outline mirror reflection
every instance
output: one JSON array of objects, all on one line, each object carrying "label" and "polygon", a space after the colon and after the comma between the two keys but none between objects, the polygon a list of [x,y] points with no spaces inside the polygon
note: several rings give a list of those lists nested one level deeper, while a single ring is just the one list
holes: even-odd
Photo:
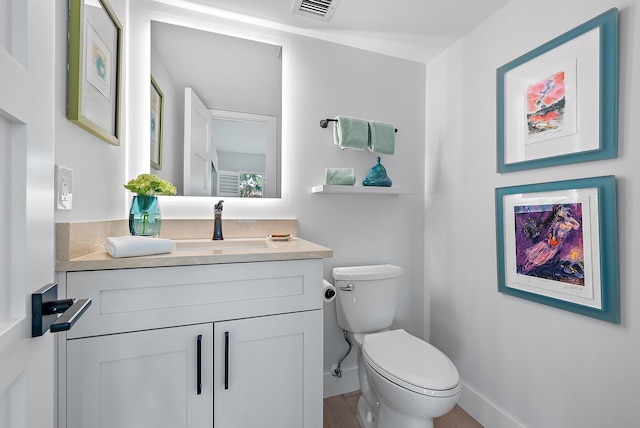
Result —
[{"label": "mirror reflection", "polygon": [[160,22],[151,21],[151,75],[163,94],[162,141],[161,165],[152,163],[152,173],[175,184],[180,195],[197,196],[280,197],[280,153],[282,101],[282,50],[279,46]]}]

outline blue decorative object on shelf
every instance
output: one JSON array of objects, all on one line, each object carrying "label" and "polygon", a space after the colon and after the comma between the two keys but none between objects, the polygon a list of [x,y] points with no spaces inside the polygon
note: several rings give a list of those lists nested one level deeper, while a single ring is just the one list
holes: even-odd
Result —
[{"label": "blue decorative object on shelf", "polygon": [[129,227],[131,235],[150,236],[155,237],[159,236],[161,227],[161,216],[158,201],[156,196],[147,196],[137,195],[133,197],[129,218]]},{"label": "blue decorative object on shelf", "polygon": [[392,187],[392,181],[387,175],[385,167],[380,163],[381,159],[380,157],[377,157],[377,164],[372,167],[368,175],[363,181],[363,186]]}]

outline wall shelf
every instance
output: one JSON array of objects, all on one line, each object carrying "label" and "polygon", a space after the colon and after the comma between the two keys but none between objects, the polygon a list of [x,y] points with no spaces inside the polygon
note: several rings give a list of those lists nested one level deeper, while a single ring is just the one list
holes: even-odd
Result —
[{"label": "wall shelf", "polygon": [[312,193],[335,194],[369,195],[394,195],[409,194],[410,192],[399,188],[391,187],[361,186],[333,185],[319,185],[312,187]]}]

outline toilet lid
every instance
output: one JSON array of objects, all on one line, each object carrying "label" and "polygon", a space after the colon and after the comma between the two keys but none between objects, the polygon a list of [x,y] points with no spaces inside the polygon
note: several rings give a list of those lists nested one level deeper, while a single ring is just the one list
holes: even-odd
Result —
[{"label": "toilet lid", "polygon": [[362,347],[364,360],[383,376],[395,383],[417,392],[428,393],[422,390],[445,391],[456,388],[459,383],[459,375],[456,368],[446,355],[430,344],[408,333],[401,329],[366,335]]}]

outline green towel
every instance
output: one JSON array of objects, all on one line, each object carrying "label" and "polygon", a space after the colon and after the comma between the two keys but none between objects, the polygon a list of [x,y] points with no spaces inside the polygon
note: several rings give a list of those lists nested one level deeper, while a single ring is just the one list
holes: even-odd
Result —
[{"label": "green towel", "polygon": [[325,171],[325,184],[330,185],[348,185],[353,186],[356,181],[355,172],[353,168],[327,168]]},{"label": "green towel", "polygon": [[368,122],[369,134],[369,147],[371,151],[381,154],[393,155],[395,150],[395,128],[393,125],[380,122],[370,121]]},{"label": "green towel", "polygon": [[350,117],[340,116],[336,116],[337,122],[334,126],[334,143],[342,149],[350,148],[349,149],[363,150],[367,149],[369,145],[369,137],[368,122],[366,121]]}]

